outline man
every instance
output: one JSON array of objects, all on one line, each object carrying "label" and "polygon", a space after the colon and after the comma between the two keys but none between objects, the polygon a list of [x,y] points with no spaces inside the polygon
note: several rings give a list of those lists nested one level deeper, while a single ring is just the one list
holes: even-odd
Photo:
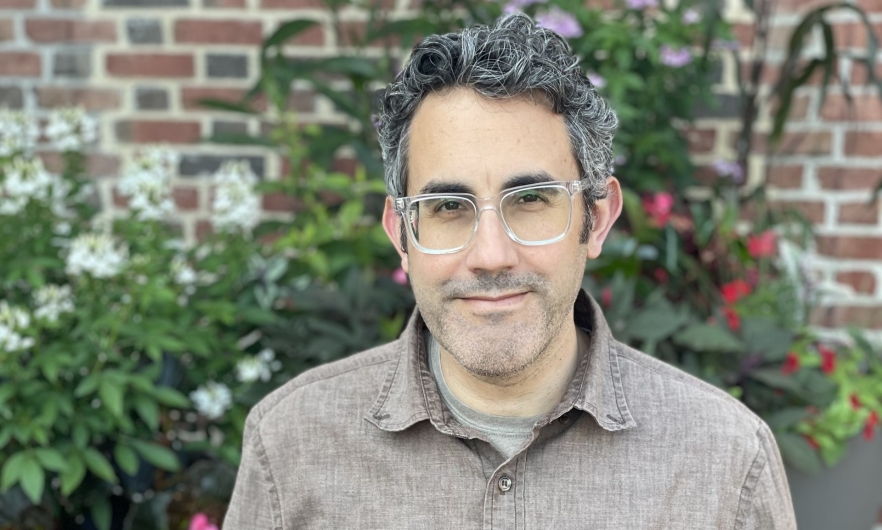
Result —
[{"label": "man", "polygon": [[225,523],[226,530],[314,528],[599,529],[791,529],[796,527],[780,455],[768,426],[728,394],[613,340],[598,306],[580,288],[586,260],[596,258],[622,207],[619,183],[610,174],[615,116],[580,70],[564,40],[520,14],[502,18],[494,28],[479,27],[424,40],[385,95],[380,133],[389,194],[382,222],[411,280],[418,307],[400,340],[306,372],[264,399],[248,416],[240,472]]}]

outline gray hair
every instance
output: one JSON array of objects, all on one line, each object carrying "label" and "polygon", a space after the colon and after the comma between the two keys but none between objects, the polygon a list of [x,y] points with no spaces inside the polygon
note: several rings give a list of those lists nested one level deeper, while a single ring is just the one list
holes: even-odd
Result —
[{"label": "gray hair", "polygon": [[612,142],[618,122],[616,115],[599,95],[580,67],[567,42],[555,32],[539,27],[525,14],[516,13],[501,17],[493,27],[475,26],[458,32],[427,37],[415,47],[409,61],[386,90],[381,103],[378,131],[385,169],[386,188],[391,197],[403,197],[406,192],[410,124],[420,103],[428,94],[456,87],[467,87],[488,98],[499,99],[540,94],[553,112],[563,116],[582,179],[588,179],[588,187],[583,194],[586,216],[580,240],[586,242],[591,229],[593,204],[607,195],[606,178],[611,174],[613,161]]}]

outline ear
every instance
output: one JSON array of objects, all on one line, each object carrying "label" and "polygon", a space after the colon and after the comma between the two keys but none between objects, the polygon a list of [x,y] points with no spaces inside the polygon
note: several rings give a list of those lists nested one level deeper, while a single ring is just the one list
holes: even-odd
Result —
[{"label": "ear", "polygon": [[401,217],[394,209],[391,196],[387,196],[383,213],[382,222],[384,230],[401,258],[401,267],[407,273],[409,273],[408,255],[401,247],[401,225],[402,221]]},{"label": "ear", "polygon": [[594,209],[594,222],[591,233],[589,237],[587,257],[590,259],[596,259],[600,254],[602,249],[602,245],[615,222],[621,214],[623,204],[620,183],[615,177],[608,177],[606,182],[608,190],[606,198],[596,202]]}]

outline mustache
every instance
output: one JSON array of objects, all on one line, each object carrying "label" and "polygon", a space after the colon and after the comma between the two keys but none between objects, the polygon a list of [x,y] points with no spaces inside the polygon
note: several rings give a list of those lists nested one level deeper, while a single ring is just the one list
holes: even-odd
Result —
[{"label": "mustache", "polygon": [[464,280],[448,280],[439,287],[443,298],[460,298],[478,295],[489,295],[505,293],[516,291],[545,291],[548,281],[545,277],[533,273],[517,274],[505,272],[494,275],[488,274],[479,274],[474,279]]}]

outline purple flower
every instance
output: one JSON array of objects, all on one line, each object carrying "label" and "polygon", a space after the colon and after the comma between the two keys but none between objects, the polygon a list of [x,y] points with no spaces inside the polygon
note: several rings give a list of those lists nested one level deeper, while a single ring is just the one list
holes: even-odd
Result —
[{"label": "purple flower", "polygon": [[626,5],[629,9],[640,10],[647,8],[654,7],[658,6],[658,0],[626,0]]},{"label": "purple flower", "polygon": [[597,89],[601,89],[606,86],[607,83],[605,78],[595,72],[591,71],[586,74],[586,76],[593,86]]},{"label": "purple flower", "polygon": [[741,47],[739,42],[735,40],[727,40],[715,39],[712,43],[712,49],[719,51],[738,51]]},{"label": "purple flower", "polygon": [[682,23],[686,25],[691,25],[700,22],[701,16],[698,10],[691,8],[685,11],[682,16]]},{"label": "purple flower", "polygon": [[744,178],[744,170],[739,163],[720,159],[718,159],[711,165],[719,177],[731,177],[734,183],[741,183]]},{"label": "purple flower", "polygon": [[505,14],[510,14],[516,12],[522,11],[526,7],[533,4],[542,3],[546,3],[548,0],[510,0],[505,5],[503,9]]},{"label": "purple flower", "polygon": [[688,64],[692,61],[692,54],[688,47],[685,47],[677,49],[667,45],[662,45],[660,52],[660,59],[662,64],[676,68],[682,67]]},{"label": "purple flower", "polygon": [[566,12],[555,6],[549,11],[537,14],[536,18],[537,26],[545,28],[555,32],[565,38],[575,38],[583,35],[583,31],[575,17],[571,14]]}]

